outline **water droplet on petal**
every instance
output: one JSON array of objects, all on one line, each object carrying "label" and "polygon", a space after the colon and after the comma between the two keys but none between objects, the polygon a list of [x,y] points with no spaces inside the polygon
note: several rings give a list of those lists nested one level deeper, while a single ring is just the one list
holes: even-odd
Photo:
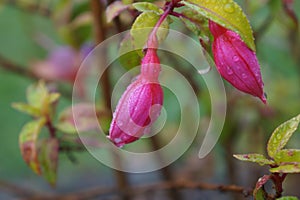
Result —
[{"label": "water droplet on petal", "polygon": [[232,75],[233,74],[233,70],[229,67],[227,67],[227,71],[228,75]]},{"label": "water droplet on petal", "polygon": [[247,77],[247,76],[244,72],[242,75],[243,80],[244,79],[248,78]]},{"label": "water droplet on petal", "polygon": [[241,59],[236,55],[234,56],[232,57],[234,58],[232,58],[234,62],[237,62]]}]

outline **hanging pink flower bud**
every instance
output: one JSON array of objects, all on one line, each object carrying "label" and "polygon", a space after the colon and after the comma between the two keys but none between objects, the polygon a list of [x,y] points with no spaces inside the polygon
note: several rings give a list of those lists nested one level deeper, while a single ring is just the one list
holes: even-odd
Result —
[{"label": "hanging pink flower bud", "polygon": [[222,77],[232,84],[236,88],[246,93],[250,94],[259,98],[266,104],[266,98],[264,94],[263,87],[263,83],[261,75],[260,68],[255,52],[253,51],[243,42],[238,34],[221,26],[217,24],[212,21],[209,21],[209,28],[211,32],[214,37],[213,48],[212,48],[216,65],[217,68]]},{"label": "hanging pink flower bud", "polygon": [[158,80],[160,70],[160,62],[155,49],[148,49],[146,54],[141,64],[141,72],[136,81],[130,84],[124,93],[119,101],[113,116],[113,119],[111,124],[108,138],[113,142],[116,146],[121,147],[124,145],[135,141],[145,134],[145,128],[149,128],[158,117],[160,113],[163,102],[163,92]]}]

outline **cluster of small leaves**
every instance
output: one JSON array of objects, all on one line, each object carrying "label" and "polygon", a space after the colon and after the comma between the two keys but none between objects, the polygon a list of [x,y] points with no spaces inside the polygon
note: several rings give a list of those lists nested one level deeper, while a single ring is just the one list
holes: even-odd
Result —
[{"label": "cluster of small leaves", "polygon": [[27,103],[12,103],[14,108],[33,117],[33,120],[25,124],[20,133],[19,138],[19,143],[22,155],[25,161],[31,168],[34,172],[40,175],[43,174],[48,181],[52,184],[55,184],[56,176],[56,172],[58,156],[58,149],[59,147],[57,138],[52,138],[48,139],[38,140],[38,137],[43,127],[48,125],[51,121],[53,117],[55,104],[58,100],[60,95],[57,93],[50,93],[46,87],[44,82],[40,81],[37,85],[30,86],[27,90]]},{"label": "cluster of small leaves", "polygon": [[[57,178],[58,156],[62,145],[68,144],[72,146],[77,145],[82,146],[80,142],[74,144],[64,140],[65,136],[73,136],[77,139],[77,131],[86,132],[98,129],[98,123],[97,116],[98,112],[93,105],[83,103],[74,105],[65,109],[60,113],[57,122],[55,122],[56,110],[55,108],[60,96],[57,92],[50,92],[43,81],[39,81],[38,84],[30,86],[27,90],[27,103],[13,103],[12,105],[16,110],[29,115],[34,119],[31,121],[26,123],[22,129],[19,136],[19,143],[22,156],[25,161],[34,172],[39,175],[43,175],[50,184],[54,186]],[[44,127],[49,133],[49,137],[38,138]],[[78,117],[74,120],[74,111]]]},{"label": "cluster of small leaves", "polygon": [[[263,155],[254,153],[250,154],[234,155],[234,157],[240,160],[245,161],[257,163],[260,165],[270,165],[270,172],[273,174],[283,174],[296,173],[300,173],[300,149],[284,149],[284,148],[293,134],[297,129],[300,122],[300,114],[277,127],[272,134],[268,142],[267,147],[267,151],[269,158],[267,158]],[[260,190],[266,182],[272,178],[272,176],[266,175],[260,179],[257,183],[256,188],[254,192],[254,196],[259,195]],[[293,197],[285,197],[281,199],[298,199]]]}]

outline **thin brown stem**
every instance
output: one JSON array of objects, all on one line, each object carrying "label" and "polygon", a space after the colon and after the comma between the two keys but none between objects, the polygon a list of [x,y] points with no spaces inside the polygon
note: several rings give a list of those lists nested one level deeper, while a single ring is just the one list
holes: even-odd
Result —
[{"label": "thin brown stem", "polygon": [[[90,4],[94,20],[94,24],[95,38],[96,44],[99,44],[105,40],[106,33],[106,29],[104,19],[103,13],[105,13],[105,9],[103,4],[98,0],[90,0]],[[109,111],[111,111],[111,89],[109,68],[107,68],[104,72],[100,81],[101,81],[101,85],[103,93],[106,106]],[[123,192],[123,191],[128,189],[129,187],[129,183],[127,179],[126,173],[125,173],[121,171],[115,170],[115,174],[118,185],[119,190],[122,192],[122,199],[126,200],[131,198],[130,197],[129,195]],[[121,162],[119,157],[115,157],[115,163],[120,164]],[[103,54],[101,58],[105,60],[107,55]]]},{"label": "thin brown stem", "polygon": [[[194,182],[186,180],[187,181],[172,181],[162,182],[144,185],[137,185],[130,189],[126,191],[129,195],[135,196],[149,193],[153,193],[159,191],[174,189],[183,190],[208,190],[222,192],[230,192],[239,194],[246,197],[251,195],[253,191],[251,188],[246,188],[241,186],[233,185],[229,185],[215,184],[200,182]],[[84,190],[78,192],[60,195],[54,195],[49,198],[31,198],[34,199],[60,199],[79,200],[90,199],[96,197],[100,197],[106,195],[120,195],[120,191],[118,188],[97,187],[91,188]]]},{"label": "thin brown stem", "polygon": [[[163,168],[160,171],[162,174],[165,182],[166,181],[173,182],[172,171],[171,167],[167,166]],[[154,151],[155,151],[161,148],[161,145],[159,140],[159,136],[158,135],[150,138],[151,143],[153,150]],[[171,199],[176,200],[180,200],[181,198],[179,191],[175,188],[170,188],[168,191],[170,192],[168,193]],[[164,159],[162,155],[158,154],[157,153],[158,158],[156,159],[159,161],[163,161]]]},{"label": "thin brown stem", "polygon": [[5,70],[13,73],[16,74],[27,77],[34,80],[38,80],[39,78],[33,73],[24,67],[22,66],[20,66],[12,62],[1,55],[0,56],[0,68],[4,69]]}]

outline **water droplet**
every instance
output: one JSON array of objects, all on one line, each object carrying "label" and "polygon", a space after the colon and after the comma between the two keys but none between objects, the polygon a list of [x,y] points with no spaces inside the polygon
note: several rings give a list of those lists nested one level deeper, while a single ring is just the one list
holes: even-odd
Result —
[{"label": "water droplet", "polygon": [[224,7],[224,11],[228,13],[233,13],[235,10],[234,4],[232,3],[227,3]]},{"label": "water droplet", "polygon": [[210,65],[208,68],[204,69],[198,70],[198,73],[202,75],[207,74],[211,69]]},{"label": "water droplet", "polygon": [[232,57],[234,58],[232,58],[234,62],[237,62],[241,59],[236,55],[234,56]]},{"label": "water droplet", "polygon": [[245,80],[248,76],[244,73],[242,75],[243,80],[244,78]]},{"label": "water droplet", "polygon": [[233,70],[229,67],[228,66],[227,71],[228,75],[232,75],[233,74]]},{"label": "water droplet", "polygon": [[114,139],[115,143],[120,143],[122,140],[120,138],[116,138]]}]

